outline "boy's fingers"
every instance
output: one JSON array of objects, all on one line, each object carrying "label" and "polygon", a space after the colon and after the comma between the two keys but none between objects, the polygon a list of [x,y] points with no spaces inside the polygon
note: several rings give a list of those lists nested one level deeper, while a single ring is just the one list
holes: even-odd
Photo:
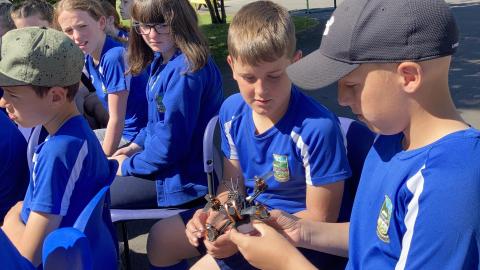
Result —
[{"label": "boy's fingers", "polygon": [[192,224],[191,227],[191,231],[197,230],[199,231],[203,231],[204,229],[204,225],[202,223],[201,219],[197,218],[193,218],[191,224]]},{"label": "boy's fingers", "polygon": [[263,222],[253,222],[252,225],[260,234],[262,237],[266,233],[270,231],[275,231],[276,233],[276,230],[267,224]]},{"label": "boy's fingers", "polygon": [[237,231],[236,229],[232,228],[229,233],[228,236],[229,234],[230,239],[234,244],[239,245],[243,240],[245,236]]},{"label": "boy's fingers", "polygon": [[280,217],[282,215],[282,211],[275,209],[274,209],[269,212],[270,216],[270,219],[274,219]]}]

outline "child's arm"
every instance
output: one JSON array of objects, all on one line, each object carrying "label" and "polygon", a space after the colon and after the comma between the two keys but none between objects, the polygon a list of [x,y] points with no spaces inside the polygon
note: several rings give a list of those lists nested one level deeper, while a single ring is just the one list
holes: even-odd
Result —
[{"label": "child's arm", "polygon": [[62,217],[58,215],[54,215],[36,212],[32,211],[29,216],[27,224],[23,223],[20,217],[20,213],[23,205],[19,203],[12,208],[7,215],[2,229],[20,253],[23,256],[30,261],[33,265],[38,266],[41,262],[43,241],[48,234],[59,227]]},{"label": "child's arm", "polygon": [[109,121],[106,128],[105,137],[102,146],[104,152],[107,156],[111,156],[117,149],[121,139],[123,133],[125,118],[128,97],[129,91],[125,90],[108,94]]},{"label": "child's arm", "polygon": [[307,151],[303,152],[297,147],[296,154],[300,160],[308,158],[307,162],[303,161],[303,166],[305,171],[306,191],[305,201],[306,205],[306,209],[295,214],[296,216],[314,221],[337,222],[343,194],[344,180],[350,177],[351,173],[340,128],[335,120],[326,118],[324,119],[316,118],[304,123],[304,129],[300,136],[305,137],[305,145],[308,145]]},{"label": "child's arm", "polygon": [[223,157],[223,175],[219,185],[217,189],[217,196],[222,202],[226,201],[228,191],[226,186],[230,186],[232,182],[236,187],[238,179],[238,190],[241,194],[245,194],[245,188],[242,171],[240,165],[239,161],[234,159],[230,159]]},{"label": "child's arm", "polygon": [[349,223],[332,223],[316,222],[300,219],[294,216],[278,210],[272,210],[270,219],[266,221],[269,225],[259,222],[255,222],[253,226],[259,231],[260,235],[252,236],[245,234],[241,234],[232,229],[229,234],[230,239],[238,246],[239,250],[246,259],[253,265],[261,269],[314,269],[312,265],[291,244],[301,247],[341,256],[348,256]]},{"label": "child's arm", "polygon": [[152,91],[162,91],[163,97],[161,101],[157,99],[154,101],[156,106],[161,104],[163,108],[161,113],[158,112],[159,119],[154,121],[148,125],[148,132],[145,127],[133,141],[144,149],[124,160],[120,167],[121,176],[133,175],[144,178],[152,178],[165,177],[169,175],[171,166],[179,162],[184,162],[187,157],[191,154],[191,143],[194,137],[199,131],[197,127],[203,117],[202,105],[206,95],[210,95],[209,90],[204,82],[209,70],[203,70],[187,75],[181,74],[180,70],[169,71],[162,75],[165,79],[157,85],[166,84],[160,89],[149,90]]},{"label": "child's arm", "polygon": [[339,214],[343,192],[344,185],[344,181],[340,181],[334,183],[318,186],[307,185],[306,192],[306,210],[301,211],[294,214],[298,217],[314,221],[336,222]]},{"label": "child's arm", "polygon": [[259,232],[260,236],[251,236],[247,234],[242,234],[233,229],[230,231],[229,236],[232,241],[237,245],[239,250],[248,262],[257,268],[262,269],[289,270],[304,269],[304,270],[317,269],[300,253],[298,249],[293,246],[283,237],[271,227],[263,223],[253,223],[254,228]]}]

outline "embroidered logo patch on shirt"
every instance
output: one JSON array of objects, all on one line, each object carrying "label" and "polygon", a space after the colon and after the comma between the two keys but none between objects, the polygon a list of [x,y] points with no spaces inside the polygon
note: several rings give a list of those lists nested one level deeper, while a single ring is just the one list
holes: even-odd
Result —
[{"label": "embroidered logo patch on shirt", "polygon": [[285,182],[289,180],[290,176],[289,177],[288,159],[286,155],[273,154],[273,159],[274,159],[273,163],[273,167],[274,177],[276,181],[281,182]]},{"label": "embroidered logo patch on shirt", "polygon": [[156,98],[156,103],[157,111],[161,113],[164,113],[166,109],[163,102],[163,95],[157,95]]},{"label": "embroidered logo patch on shirt", "polygon": [[388,235],[388,231],[392,214],[392,212],[393,206],[390,198],[386,195],[380,211],[377,221],[377,235],[383,242],[387,243],[391,242]]},{"label": "embroidered logo patch on shirt", "polygon": [[102,92],[105,94],[107,94],[107,90],[104,84],[102,83],[101,87],[102,85]]}]

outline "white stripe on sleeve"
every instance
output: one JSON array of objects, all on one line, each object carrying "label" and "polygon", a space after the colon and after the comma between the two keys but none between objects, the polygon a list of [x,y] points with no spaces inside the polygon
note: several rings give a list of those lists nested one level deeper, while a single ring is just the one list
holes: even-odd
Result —
[{"label": "white stripe on sleeve", "polygon": [[233,141],[233,139],[231,135],[231,127],[233,119],[232,117],[232,120],[229,121],[224,124],[224,128],[226,137],[227,138],[230,150],[230,155],[229,159],[233,159],[237,160],[238,158],[238,154],[237,149]]},{"label": "white stripe on sleeve", "polygon": [[309,146],[303,142],[303,140],[301,136],[294,131],[292,131],[290,135],[294,142],[296,146],[300,151],[302,158],[303,165],[305,169],[305,173],[306,183],[309,185],[313,185],[311,178],[311,172],[309,160],[310,158],[308,150]]},{"label": "white stripe on sleeve", "polygon": [[82,146],[79,152],[75,163],[68,180],[64,194],[62,198],[60,213],[61,216],[65,216],[69,207],[71,195],[72,195],[76,183],[82,170],[84,160],[88,153],[88,146],[87,141],[85,141]]},{"label": "white stripe on sleeve", "polygon": [[406,231],[403,237],[402,242],[402,248],[400,256],[395,268],[397,270],[405,269],[407,259],[413,237],[414,231],[414,226],[416,222],[418,216],[419,208],[419,198],[423,191],[424,185],[424,178],[421,171],[425,168],[425,164],[415,175],[408,179],[406,183],[407,187],[413,196],[407,207],[407,212],[405,216],[404,222],[406,226]]}]

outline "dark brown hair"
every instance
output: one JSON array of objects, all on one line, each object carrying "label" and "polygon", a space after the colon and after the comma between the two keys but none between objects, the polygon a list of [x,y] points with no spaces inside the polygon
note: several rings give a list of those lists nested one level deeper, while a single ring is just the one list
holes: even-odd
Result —
[{"label": "dark brown hair", "polygon": [[[61,87],[67,90],[67,98],[69,101],[73,101],[75,96],[77,92],[79,87],[79,83],[75,83],[75,84],[69,86]],[[30,85],[36,94],[37,96],[42,97],[46,95],[46,93],[53,87]]]},{"label": "dark brown hair", "polygon": [[12,6],[11,13],[12,18],[24,18],[35,15],[40,15],[41,19],[47,21],[51,24],[53,21],[53,6],[49,3],[43,0],[28,0],[16,3]]},{"label": "dark brown hair", "polygon": [[5,27],[8,30],[14,29],[16,27],[15,26],[11,18],[10,13],[11,8],[12,4],[4,2],[5,3],[0,3],[0,22],[4,28]]},{"label": "dark brown hair", "polygon": [[[194,72],[206,65],[209,55],[208,44],[206,39],[199,29],[197,17],[195,11],[190,4],[188,0],[135,0],[132,7],[131,16],[133,20],[142,23],[165,23],[170,26],[172,38],[175,44],[185,55],[188,61],[188,71]],[[143,39],[142,36],[134,31],[131,31],[129,38],[128,59],[131,73],[137,74],[147,67],[153,59],[153,52]]]}]

